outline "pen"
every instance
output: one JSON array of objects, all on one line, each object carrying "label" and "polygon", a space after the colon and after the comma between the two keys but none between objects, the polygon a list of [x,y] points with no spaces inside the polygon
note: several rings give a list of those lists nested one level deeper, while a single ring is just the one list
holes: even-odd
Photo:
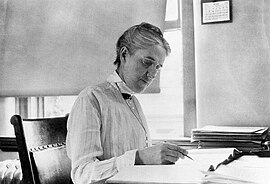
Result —
[{"label": "pen", "polygon": [[183,155],[190,159],[194,161],[194,159],[187,155],[182,153]]},{"label": "pen", "polygon": [[[188,155],[181,152],[181,154],[182,154],[188,158],[194,161],[194,159],[189,156]],[[167,141],[162,141],[162,143],[167,143]]]}]

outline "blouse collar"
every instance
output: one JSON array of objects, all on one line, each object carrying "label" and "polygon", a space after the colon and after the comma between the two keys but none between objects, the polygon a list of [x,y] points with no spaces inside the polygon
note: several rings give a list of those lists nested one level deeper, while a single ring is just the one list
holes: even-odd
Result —
[{"label": "blouse collar", "polygon": [[133,92],[120,77],[116,71],[115,71],[108,77],[107,81],[111,83],[112,85],[113,83],[113,86],[119,89],[121,93],[126,93],[132,95],[136,92]]}]

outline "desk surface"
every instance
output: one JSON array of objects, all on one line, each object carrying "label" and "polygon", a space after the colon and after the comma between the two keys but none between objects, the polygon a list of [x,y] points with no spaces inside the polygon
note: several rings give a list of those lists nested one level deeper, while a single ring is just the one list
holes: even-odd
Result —
[{"label": "desk surface", "polygon": [[[205,174],[210,176],[206,178],[210,181],[216,181],[213,183],[217,183],[229,179],[232,181],[236,181],[239,183],[243,183],[247,184],[252,181],[258,183],[270,183],[270,175],[267,173],[270,173],[270,158],[260,158],[256,156],[246,156],[223,167],[219,167],[215,172],[216,175],[211,174],[214,172],[208,173],[206,173],[210,165],[216,166],[219,163],[225,160],[233,151],[230,147],[229,149],[225,149],[218,149],[196,150],[189,150],[189,154],[195,161],[188,159],[182,159],[178,161],[175,165],[155,165],[135,166],[126,168],[111,178],[107,180],[107,183],[134,183],[138,184],[142,183],[153,184],[179,184],[183,183],[190,184],[199,183],[204,179],[206,179]],[[262,173],[262,170],[267,171]]]},{"label": "desk surface", "polygon": [[162,165],[160,166],[139,166],[131,167],[120,172],[116,175],[107,181],[107,183],[133,183],[164,184],[185,183],[198,183],[203,176],[201,172],[193,170],[195,169],[191,167],[178,167],[174,165]]}]

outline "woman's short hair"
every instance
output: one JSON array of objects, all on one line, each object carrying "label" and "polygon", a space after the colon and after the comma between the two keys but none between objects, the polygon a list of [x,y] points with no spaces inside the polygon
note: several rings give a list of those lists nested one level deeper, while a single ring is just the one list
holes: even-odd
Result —
[{"label": "woman's short hair", "polygon": [[166,51],[166,55],[168,55],[171,51],[170,47],[168,43],[163,37],[161,30],[157,27],[153,25],[148,23],[142,22],[142,23],[138,25],[134,25],[124,32],[122,36],[118,39],[116,46],[116,52],[117,56],[115,61],[114,62],[114,66],[115,64],[118,68],[120,64],[120,51],[122,47],[126,47],[128,50],[130,54],[134,54],[137,50],[142,49],[146,49],[154,45],[161,45]]}]

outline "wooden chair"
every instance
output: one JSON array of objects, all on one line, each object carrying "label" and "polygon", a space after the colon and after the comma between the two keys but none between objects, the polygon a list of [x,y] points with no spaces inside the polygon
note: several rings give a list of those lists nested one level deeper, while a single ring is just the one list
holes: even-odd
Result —
[{"label": "wooden chair", "polygon": [[65,143],[67,131],[66,127],[67,121],[68,116],[62,117],[31,119],[23,119],[18,115],[13,115],[10,120],[15,132],[19,155],[23,176],[23,183],[30,184],[63,184],[72,183],[70,179],[71,165],[71,160],[67,157]]}]

